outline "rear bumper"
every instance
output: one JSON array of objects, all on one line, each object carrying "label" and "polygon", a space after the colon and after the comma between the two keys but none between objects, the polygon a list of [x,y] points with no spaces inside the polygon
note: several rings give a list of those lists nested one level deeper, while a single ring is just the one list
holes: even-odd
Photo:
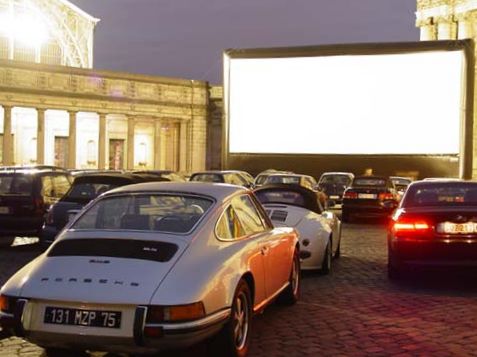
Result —
[{"label": "rear bumper", "polygon": [[[131,326],[131,336],[106,336],[99,334],[88,334],[88,327],[78,326],[78,330],[74,333],[65,333],[60,328],[56,332],[37,330],[29,330],[27,326],[23,325],[26,301],[22,307],[16,309],[14,314],[0,313],[0,326],[7,332],[22,337],[31,342],[43,347],[48,347],[84,350],[88,349],[102,351],[136,353],[150,353],[163,350],[186,348],[217,334],[227,322],[231,312],[230,308],[225,309],[198,320],[188,322],[156,324],[145,324],[145,308],[140,306],[136,310],[134,326]],[[155,330],[154,338],[143,333],[145,328],[151,328]]]},{"label": "rear bumper", "polygon": [[389,216],[392,214],[393,210],[380,205],[353,205],[347,204],[343,202],[342,210],[347,212],[347,214],[352,215],[363,217],[378,217]]},{"label": "rear bumper", "polygon": [[459,241],[445,240],[435,240],[431,242],[421,241],[403,241],[395,240],[389,243],[389,254],[392,255],[392,261],[394,266],[398,265],[421,266],[452,266],[459,267],[464,266],[473,267],[477,267],[477,240],[464,240]]},{"label": "rear bumper", "polygon": [[42,226],[44,218],[43,217],[35,216],[24,217],[20,216],[12,216],[0,216],[0,236],[38,236]]}]

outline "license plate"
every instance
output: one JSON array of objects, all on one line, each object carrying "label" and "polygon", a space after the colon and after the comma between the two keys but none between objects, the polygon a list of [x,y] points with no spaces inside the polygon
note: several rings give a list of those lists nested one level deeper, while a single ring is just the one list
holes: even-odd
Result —
[{"label": "license plate", "polygon": [[330,197],[328,198],[333,199],[339,199],[339,196],[337,195],[330,195]]},{"label": "license plate", "polygon": [[465,234],[476,233],[477,231],[477,225],[474,223],[459,223],[445,222],[438,225],[437,230],[439,233],[456,234]]},{"label": "license plate", "polygon": [[9,207],[1,206],[0,209],[0,214],[9,214],[10,212],[10,211]]},{"label": "license plate", "polygon": [[45,308],[44,323],[52,324],[96,327],[111,328],[120,328],[121,322],[121,312],[116,311],[91,310],[68,308],[51,307],[49,306]]},{"label": "license plate", "polygon": [[377,195],[376,194],[364,193],[359,193],[358,196],[359,199],[376,199],[377,197]]}]

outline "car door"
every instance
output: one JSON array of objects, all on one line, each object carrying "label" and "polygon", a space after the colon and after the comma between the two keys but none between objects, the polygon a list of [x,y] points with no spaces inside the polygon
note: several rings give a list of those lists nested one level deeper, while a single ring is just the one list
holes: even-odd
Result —
[{"label": "car door", "polygon": [[259,240],[261,254],[263,255],[264,260],[265,274],[266,294],[269,297],[276,293],[284,284],[288,279],[290,264],[287,264],[290,254],[288,238],[279,234],[273,234],[269,227],[265,226],[252,200],[248,194],[240,195],[232,200],[232,205],[247,234],[252,235]]}]

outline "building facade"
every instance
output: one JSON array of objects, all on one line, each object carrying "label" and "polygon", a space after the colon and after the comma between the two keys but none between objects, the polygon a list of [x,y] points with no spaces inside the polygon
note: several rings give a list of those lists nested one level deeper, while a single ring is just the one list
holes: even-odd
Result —
[{"label": "building facade", "polygon": [[105,71],[92,70],[94,28],[99,20],[87,14],[65,0],[0,0],[0,162],[4,165],[46,164],[78,169],[167,169],[179,171],[194,171],[205,169],[207,122],[209,110],[209,87],[207,82]]},{"label": "building facade", "polygon": [[[477,0],[417,0],[416,22],[416,26],[420,28],[420,38],[422,41],[445,40],[470,39],[477,40]],[[474,109],[473,148],[473,178],[477,177],[477,119],[476,112]],[[477,108],[476,93],[474,90],[474,108]]]}]

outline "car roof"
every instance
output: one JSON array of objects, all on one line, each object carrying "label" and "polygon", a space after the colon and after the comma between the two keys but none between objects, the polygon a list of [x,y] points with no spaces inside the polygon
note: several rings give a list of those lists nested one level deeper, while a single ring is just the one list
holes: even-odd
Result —
[{"label": "car roof", "polygon": [[131,183],[136,183],[148,181],[152,181],[159,180],[158,176],[142,174],[107,173],[103,172],[104,173],[86,173],[75,176],[74,184],[83,183]]},{"label": "car roof", "polygon": [[350,172],[325,172],[320,176],[333,175],[339,175],[354,176],[354,174]]},{"label": "car roof", "polygon": [[250,191],[244,187],[235,185],[218,183],[198,182],[148,182],[120,187],[107,192],[106,196],[117,194],[125,193],[158,192],[169,192],[195,194],[212,197],[216,199],[218,202],[222,202],[228,199],[229,197],[241,192],[245,193]]},{"label": "car roof", "polygon": [[411,182],[410,186],[414,187],[419,186],[427,186],[425,187],[433,186],[437,186],[445,184],[460,184],[462,183],[472,185],[477,185],[477,181],[460,179],[434,179],[432,180],[422,180]]}]

